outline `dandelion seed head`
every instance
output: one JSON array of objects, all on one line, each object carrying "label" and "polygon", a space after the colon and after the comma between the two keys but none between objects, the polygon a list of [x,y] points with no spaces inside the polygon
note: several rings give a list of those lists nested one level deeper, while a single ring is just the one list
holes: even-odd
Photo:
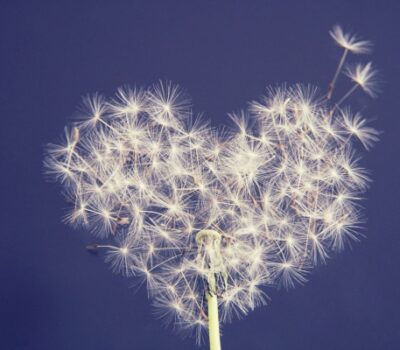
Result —
[{"label": "dandelion seed head", "polygon": [[[49,145],[45,161],[48,174],[63,184],[71,212],[66,219],[70,223],[87,227],[99,239],[103,239],[106,259],[114,271],[129,277],[145,279],[149,293],[159,314],[182,328],[202,332],[207,318],[205,295],[212,293],[219,297],[222,321],[242,316],[266,302],[265,289],[274,286],[289,288],[306,281],[306,275],[314,266],[358,237],[357,232],[361,222],[356,203],[370,182],[366,172],[359,164],[359,157],[353,141],[357,140],[368,150],[378,139],[378,133],[370,127],[359,113],[354,114],[347,108],[335,109],[312,87],[300,85],[269,88],[260,100],[251,102],[245,110],[231,115],[235,129],[230,132],[220,133],[193,115],[188,99],[179,87],[167,82],[145,89],[120,88],[114,97],[108,100],[98,94],[85,100],[86,117],[68,127],[60,143]],[[368,63],[347,71],[347,75],[369,94],[373,94],[375,72]],[[369,45],[335,27],[330,35],[344,48],[355,53],[365,53]]]}]

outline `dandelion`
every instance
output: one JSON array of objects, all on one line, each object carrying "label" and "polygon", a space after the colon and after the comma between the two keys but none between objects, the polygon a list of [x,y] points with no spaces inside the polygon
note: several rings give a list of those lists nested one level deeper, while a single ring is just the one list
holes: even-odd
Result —
[{"label": "dandelion", "polygon": [[[86,99],[86,114],[68,128],[61,144],[48,145],[45,163],[49,175],[62,183],[72,210],[65,219],[75,225],[86,227],[102,242],[89,245],[88,250],[92,252],[104,251],[105,259],[114,271],[127,277],[144,279],[158,314],[186,331],[195,332],[199,341],[207,327],[211,350],[220,350],[220,324],[245,315],[252,310],[267,303],[267,289],[275,286],[289,288],[305,283],[312,268],[359,237],[358,230],[362,222],[358,202],[370,180],[361,165],[352,139],[358,139],[368,150],[376,140],[378,133],[367,125],[359,113],[352,115],[349,109],[331,108],[332,104],[320,96],[317,89],[301,85],[271,89],[258,101],[251,102],[245,110],[231,115],[237,129],[222,134],[192,115],[190,103],[181,89],[170,83],[160,83],[148,89],[120,89],[114,98],[107,100],[99,95]],[[359,42],[336,27],[331,34],[347,51],[366,52],[366,42]],[[371,66],[367,65],[348,76],[366,91],[373,91]]]}]

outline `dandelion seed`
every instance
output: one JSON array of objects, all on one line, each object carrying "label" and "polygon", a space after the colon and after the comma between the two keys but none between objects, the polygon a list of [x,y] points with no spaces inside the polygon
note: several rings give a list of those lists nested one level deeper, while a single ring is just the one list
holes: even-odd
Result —
[{"label": "dandelion seed", "polygon": [[344,33],[342,28],[338,25],[335,25],[329,33],[338,45],[342,47],[347,50],[357,54],[362,54],[369,53],[372,47],[371,42],[364,40],[360,40],[356,35],[348,33]]},{"label": "dandelion seed", "polygon": [[373,97],[376,96],[377,90],[377,81],[376,77],[377,75],[377,71],[373,69],[371,61],[364,65],[358,64],[354,67],[349,66],[346,71],[346,75],[365,91],[369,95]]},{"label": "dandelion seed", "polygon": [[365,54],[370,52],[372,45],[369,41],[363,40],[359,40],[356,35],[353,35],[348,33],[344,33],[340,26],[336,25],[329,33],[336,43],[344,49],[344,51],[338,65],[333,78],[329,86],[327,95],[327,99],[331,98],[334,90],[337,79],[343,67],[349,52],[356,54]]}]

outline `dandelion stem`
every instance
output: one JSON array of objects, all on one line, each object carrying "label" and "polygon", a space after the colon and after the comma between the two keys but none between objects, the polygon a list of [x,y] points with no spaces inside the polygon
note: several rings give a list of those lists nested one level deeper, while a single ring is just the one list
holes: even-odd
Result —
[{"label": "dandelion stem", "polygon": [[216,275],[221,273],[221,258],[220,245],[221,237],[220,233],[214,230],[205,229],[198,232],[196,236],[196,239],[199,251],[199,258],[203,252],[208,258],[208,271],[207,276],[208,290],[206,291],[206,295],[208,311],[208,320],[209,336],[210,350],[221,350],[220,338],[220,334],[217,289],[217,284]]},{"label": "dandelion stem", "polygon": [[359,85],[357,84],[355,84],[352,88],[348,90],[348,91],[335,105],[332,111],[338,108],[352,93],[357,89]]},{"label": "dandelion stem", "polygon": [[208,304],[208,318],[209,336],[210,350],[221,350],[219,322],[218,303],[216,291],[215,275],[211,273],[208,279],[209,287],[210,288],[206,295]]},{"label": "dandelion stem", "polygon": [[338,65],[336,71],[332,80],[329,86],[327,94],[327,98],[328,100],[331,99],[336,83],[338,77],[346,59],[348,53],[348,49],[345,49]]}]

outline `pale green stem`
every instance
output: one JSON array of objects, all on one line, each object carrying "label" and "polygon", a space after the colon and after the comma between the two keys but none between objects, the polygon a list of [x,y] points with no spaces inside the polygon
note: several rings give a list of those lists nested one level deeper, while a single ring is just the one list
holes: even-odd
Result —
[{"label": "pale green stem", "polygon": [[209,336],[210,350],[221,350],[220,335],[219,321],[218,304],[217,295],[215,291],[215,275],[213,274],[209,278],[209,289],[211,289],[207,292],[208,312],[208,318]]},{"label": "pale green stem", "polygon": [[221,350],[218,303],[217,288],[216,274],[220,274],[224,272],[221,268],[220,243],[221,236],[216,230],[202,230],[196,235],[196,240],[199,248],[203,247],[208,255],[210,266],[208,266],[209,270],[207,274],[208,289],[206,292],[208,315],[209,340],[210,350]]}]

